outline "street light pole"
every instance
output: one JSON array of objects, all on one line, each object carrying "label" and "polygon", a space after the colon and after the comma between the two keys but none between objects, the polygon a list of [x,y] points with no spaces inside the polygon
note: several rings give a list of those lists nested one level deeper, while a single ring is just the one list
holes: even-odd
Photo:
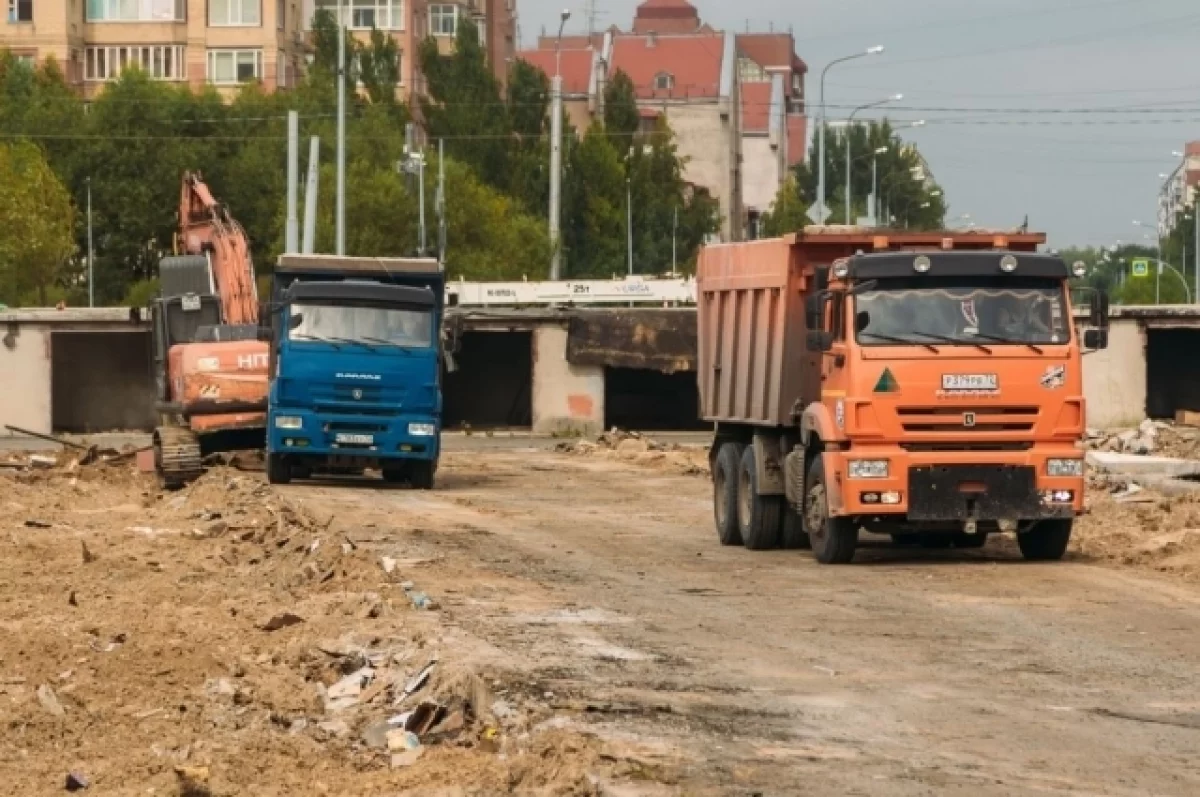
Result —
[{"label": "street light pole", "polygon": [[561,278],[561,251],[560,240],[561,218],[561,188],[562,104],[561,47],[561,40],[564,27],[571,15],[570,10],[562,10],[560,17],[560,25],[556,41],[555,74],[552,80],[551,91],[551,128],[549,233],[551,248],[550,278],[553,282]]},{"label": "street light pole", "polygon": [[872,161],[872,182],[871,205],[869,213],[874,226],[878,226],[879,201],[878,190],[877,160],[879,155],[885,154],[889,151],[889,147],[885,146],[876,149],[873,154]]},{"label": "street light pole", "polygon": [[844,222],[848,225],[852,223],[851,217],[852,209],[852,182],[851,178],[852,168],[852,134],[854,118],[860,111],[881,106],[894,101],[899,101],[903,99],[904,94],[897,94],[885,99],[859,106],[853,109],[847,120],[845,137],[846,149],[846,181]]},{"label": "street light pole", "polygon": [[633,256],[632,214],[631,179],[627,176],[627,246],[628,268],[628,273],[631,277],[634,273]]},{"label": "street light pole", "polygon": [[91,195],[91,179],[90,176],[86,178],[87,198],[87,221],[88,271],[88,285],[89,307],[94,307],[94,260]]},{"label": "street light pole", "polygon": [[338,1],[338,64],[336,152],[336,186],[335,253],[339,256],[345,255],[345,123],[346,101],[345,92],[346,74],[345,33],[342,1]]},{"label": "street light pole", "polygon": [[827,73],[834,65],[859,58],[882,53],[885,49],[881,46],[874,46],[862,52],[836,59],[827,64],[822,71],[820,82],[820,124],[818,132],[818,177],[817,224],[824,224],[828,217],[829,212],[826,201],[825,152],[825,130],[827,123],[825,100],[825,81]]}]

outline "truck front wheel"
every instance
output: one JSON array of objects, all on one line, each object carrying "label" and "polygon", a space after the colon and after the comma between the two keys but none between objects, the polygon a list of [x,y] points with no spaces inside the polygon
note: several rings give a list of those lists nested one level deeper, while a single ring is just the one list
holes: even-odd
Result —
[{"label": "truck front wheel", "polygon": [[814,556],[820,564],[846,564],[852,561],[858,541],[858,528],[851,518],[831,517],[829,513],[827,483],[821,456],[816,456],[810,466],[806,482],[805,507],[805,524],[811,543]]},{"label": "truck front wheel", "polygon": [[423,461],[414,463],[410,467],[410,483],[413,488],[423,490],[431,490],[434,486],[436,467],[436,463],[431,461]]},{"label": "truck front wheel", "polygon": [[719,540],[722,545],[733,546],[742,545],[742,538],[738,522],[737,499],[738,478],[743,451],[743,445],[735,442],[725,442],[719,448],[713,467],[714,505],[714,518]]},{"label": "truck front wheel", "polygon": [[774,495],[760,495],[758,491],[756,458],[754,445],[744,448],[738,476],[737,493],[738,514],[737,518],[740,533],[746,548],[752,550],[771,550],[779,547],[782,527],[782,511],[784,507],[784,498]]},{"label": "truck front wheel", "polygon": [[1036,523],[1029,529],[1017,535],[1018,545],[1024,558],[1029,561],[1050,561],[1059,560],[1065,555],[1072,531],[1073,519],[1048,519]]},{"label": "truck front wheel", "polygon": [[291,482],[292,475],[290,466],[281,454],[268,454],[266,458],[266,472],[268,483],[273,484],[287,484]]}]

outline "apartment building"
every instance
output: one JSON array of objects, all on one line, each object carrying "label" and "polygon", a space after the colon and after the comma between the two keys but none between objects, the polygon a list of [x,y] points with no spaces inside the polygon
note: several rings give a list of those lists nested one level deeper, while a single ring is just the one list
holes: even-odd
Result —
[{"label": "apartment building", "polygon": [[467,0],[432,4],[425,0],[264,0],[2,0],[6,13],[0,28],[0,47],[31,63],[54,57],[70,83],[88,98],[97,94],[105,83],[134,65],[155,79],[198,87],[209,84],[230,95],[242,84],[258,80],[268,91],[293,86],[306,69],[313,16],[319,8],[327,8],[364,42],[375,27],[396,39],[400,55],[401,94],[406,94],[415,81],[414,43],[429,34],[451,46],[459,19],[470,17],[480,24],[495,72],[503,80],[515,46],[515,0]]},{"label": "apartment building", "polygon": [[1167,237],[1172,233],[1182,212],[1193,205],[1200,180],[1200,141],[1191,141],[1186,144],[1183,152],[1174,153],[1181,161],[1169,175],[1160,175],[1164,180],[1159,194],[1158,225],[1160,237]]}]

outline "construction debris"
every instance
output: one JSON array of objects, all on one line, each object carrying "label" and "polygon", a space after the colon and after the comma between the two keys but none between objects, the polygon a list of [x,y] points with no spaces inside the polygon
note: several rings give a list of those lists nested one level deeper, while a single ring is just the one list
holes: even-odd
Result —
[{"label": "construction debris", "polygon": [[556,447],[557,451],[570,454],[618,459],[682,475],[709,475],[707,450],[704,446],[664,443],[637,432],[629,432],[615,428],[601,434],[594,441],[580,440],[559,443]]}]

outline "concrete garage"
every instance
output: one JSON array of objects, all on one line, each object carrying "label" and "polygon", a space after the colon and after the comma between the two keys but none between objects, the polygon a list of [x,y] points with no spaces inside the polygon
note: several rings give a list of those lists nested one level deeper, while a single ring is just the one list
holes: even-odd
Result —
[{"label": "concrete garage", "polygon": [[11,434],[4,426],[11,425],[41,433],[125,430],[150,430],[155,423],[150,328],[126,308],[13,310],[0,312],[0,437]]}]

